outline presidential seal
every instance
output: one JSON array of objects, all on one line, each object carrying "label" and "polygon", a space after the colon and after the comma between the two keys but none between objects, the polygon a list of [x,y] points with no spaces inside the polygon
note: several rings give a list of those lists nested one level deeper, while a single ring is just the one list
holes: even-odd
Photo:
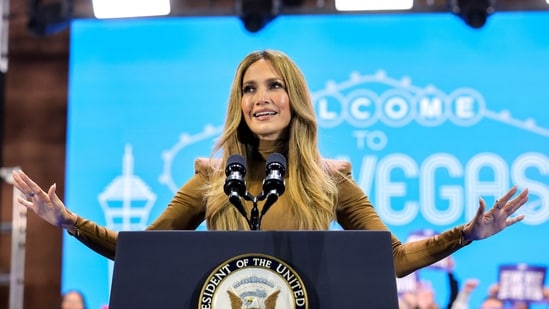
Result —
[{"label": "presidential seal", "polygon": [[305,286],[299,275],[287,264],[281,260],[265,254],[246,254],[229,259],[218,266],[208,277],[204,283],[199,298],[198,309],[293,309],[308,308],[308,300]]}]

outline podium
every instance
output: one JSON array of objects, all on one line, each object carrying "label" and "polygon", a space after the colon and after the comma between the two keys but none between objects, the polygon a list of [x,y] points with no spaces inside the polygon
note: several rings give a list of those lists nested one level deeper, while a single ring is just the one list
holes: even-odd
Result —
[{"label": "podium", "polygon": [[398,308],[395,274],[390,233],[386,231],[145,231],[135,232],[119,232],[110,299],[109,309],[143,308],[190,309],[275,308],[273,299],[277,298],[276,309],[295,308],[326,309],[345,308]]}]

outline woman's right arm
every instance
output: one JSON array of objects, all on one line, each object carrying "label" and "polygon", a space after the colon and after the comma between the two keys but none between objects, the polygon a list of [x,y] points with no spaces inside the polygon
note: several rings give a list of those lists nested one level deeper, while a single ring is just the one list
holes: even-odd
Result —
[{"label": "woman's right arm", "polygon": [[[47,193],[21,170],[13,171],[14,186],[24,193],[26,198],[19,197],[17,200],[19,204],[30,209],[41,218],[53,225],[65,229],[73,236],[92,250],[114,261],[118,233],[75,214],[68,209],[56,194],[56,184],[51,185]],[[202,223],[205,217],[204,192],[204,184],[207,179],[208,172],[211,168],[209,161],[197,159],[194,176],[177,192],[168,206],[162,213],[146,230],[192,230]]]},{"label": "woman's right arm", "polygon": [[63,203],[56,193],[56,184],[51,185],[46,193],[36,182],[35,182],[21,170],[17,170],[12,173],[14,186],[24,194],[26,198],[18,197],[17,202],[21,205],[31,210],[42,219],[53,225],[67,230],[71,235],[96,252],[110,259],[114,259],[117,236],[117,232],[102,227],[91,221],[83,218],[71,212]]}]

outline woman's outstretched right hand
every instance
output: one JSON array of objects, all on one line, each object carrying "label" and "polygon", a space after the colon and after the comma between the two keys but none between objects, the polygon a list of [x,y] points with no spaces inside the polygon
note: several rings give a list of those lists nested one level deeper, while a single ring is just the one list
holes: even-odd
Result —
[{"label": "woman's outstretched right hand", "polygon": [[17,197],[17,202],[21,205],[31,210],[37,215],[46,221],[55,226],[69,229],[73,229],[76,222],[77,216],[68,210],[56,194],[56,184],[51,185],[47,193],[43,189],[30,178],[21,170],[15,170],[12,174],[15,187],[25,195],[26,199],[22,197]]}]

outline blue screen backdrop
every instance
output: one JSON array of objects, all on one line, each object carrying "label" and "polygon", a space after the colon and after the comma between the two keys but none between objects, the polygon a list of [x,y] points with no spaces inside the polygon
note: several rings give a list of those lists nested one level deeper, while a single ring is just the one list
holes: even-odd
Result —
[{"label": "blue screen backdrop", "polygon": [[[279,49],[292,57],[302,70],[309,84],[319,122],[321,151],[327,157],[349,159],[353,165],[353,176],[367,194],[390,229],[403,241],[425,228],[435,233],[465,223],[473,217],[481,196],[490,205],[513,185],[530,190],[530,200],[521,212],[527,215],[524,221],[493,237],[473,244],[453,254],[454,272],[461,283],[472,277],[481,280],[471,299],[471,308],[478,307],[491,285],[497,281],[500,264],[523,264],[546,267],[549,262],[549,245],[544,238],[549,232],[549,100],[547,93],[549,82],[549,14],[544,12],[498,13],[492,15],[483,29],[471,29],[452,14],[417,14],[314,16],[279,16],[258,33],[248,33],[237,17],[163,18],[127,20],[75,20],[71,27],[70,73],[65,201],[68,207],[79,215],[116,230],[141,230],[162,212],[175,192],[193,173],[194,158],[208,156],[223,124],[231,81],[239,61],[252,50]],[[77,288],[85,292],[90,309],[102,308],[108,304],[112,264],[68,235],[64,242],[62,290]],[[445,273],[434,266],[418,271],[419,279],[431,282],[440,306],[446,306],[449,291]]]}]

